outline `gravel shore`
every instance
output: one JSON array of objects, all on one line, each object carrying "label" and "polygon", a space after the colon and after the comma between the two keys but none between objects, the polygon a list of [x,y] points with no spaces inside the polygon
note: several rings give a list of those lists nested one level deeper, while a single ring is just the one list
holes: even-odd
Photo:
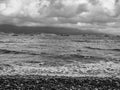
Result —
[{"label": "gravel shore", "polygon": [[111,77],[107,78],[106,76],[106,78],[90,77],[70,77],[60,76],[62,77],[54,76],[39,76],[37,75],[33,76],[27,75],[29,76],[23,76],[17,75],[15,76],[0,76],[0,90],[120,90],[120,79],[118,78]]}]

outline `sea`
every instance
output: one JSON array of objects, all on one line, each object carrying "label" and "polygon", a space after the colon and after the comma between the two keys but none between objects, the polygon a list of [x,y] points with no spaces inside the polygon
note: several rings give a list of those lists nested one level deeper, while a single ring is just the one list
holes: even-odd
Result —
[{"label": "sea", "polygon": [[83,34],[77,35],[57,34],[50,34],[46,33],[36,34],[25,34],[5,33],[0,33],[0,75],[46,75],[57,76],[55,75],[62,76],[70,76],[75,77],[73,76],[81,77],[86,76],[109,77],[114,76],[119,77],[120,71],[120,36],[99,34],[101,35],[95,34]]}]

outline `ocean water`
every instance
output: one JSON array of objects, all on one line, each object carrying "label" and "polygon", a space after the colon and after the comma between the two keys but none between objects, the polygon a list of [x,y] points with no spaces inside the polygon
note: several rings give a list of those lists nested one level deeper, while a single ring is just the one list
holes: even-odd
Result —
[{"label": "ocean water", "polygon": [[92,35],[87,34],[77,35],[66,35],[46,34],[15,34],[1,33],[0,36],[0,74],[3,75],[14,75],[18,74],[23,75],[56,75],[63,76],[61,75],[68,76],[119,76],[120,72],[120,36],[104,35]]}]

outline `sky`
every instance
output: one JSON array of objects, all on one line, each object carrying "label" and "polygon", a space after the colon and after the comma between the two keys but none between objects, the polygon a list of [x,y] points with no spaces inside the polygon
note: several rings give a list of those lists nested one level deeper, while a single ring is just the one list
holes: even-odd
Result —
[{"label": "sky", "polygon": [[77,27],[96,28],[94,29],[98,28],[98,30],[105,30],[107,31],[112,30],[112,32],[116,32],[116,31],[120,32],[119,30],[120,26],[120,0],[0,0],[0,24],[11,24],[21,26],[34,26],[53,25],[72,27]]}]

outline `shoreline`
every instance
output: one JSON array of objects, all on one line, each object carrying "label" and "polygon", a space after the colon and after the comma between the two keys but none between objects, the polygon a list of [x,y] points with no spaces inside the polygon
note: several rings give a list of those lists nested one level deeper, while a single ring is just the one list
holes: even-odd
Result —
[{"label": "shoreline", "polygon": [[120,79],[120,76],[118,75],[114,76],[116,75],[101,75],[103,74],[96,75],[92,75],[78,74],[55,74],[45,73],[41,74],[43,73],[39,74],[21,74],[15,73],[17,74],[13,73],[15,74],[1,74],[0,77],[4,76],[2,77],[7,76],[12,76],[10,77],[18,76],[40,76],[47,77],[45,76],[52,77],[62,77],[75,78],[89,78],[87,77],[92,78],[116,78]]}]

